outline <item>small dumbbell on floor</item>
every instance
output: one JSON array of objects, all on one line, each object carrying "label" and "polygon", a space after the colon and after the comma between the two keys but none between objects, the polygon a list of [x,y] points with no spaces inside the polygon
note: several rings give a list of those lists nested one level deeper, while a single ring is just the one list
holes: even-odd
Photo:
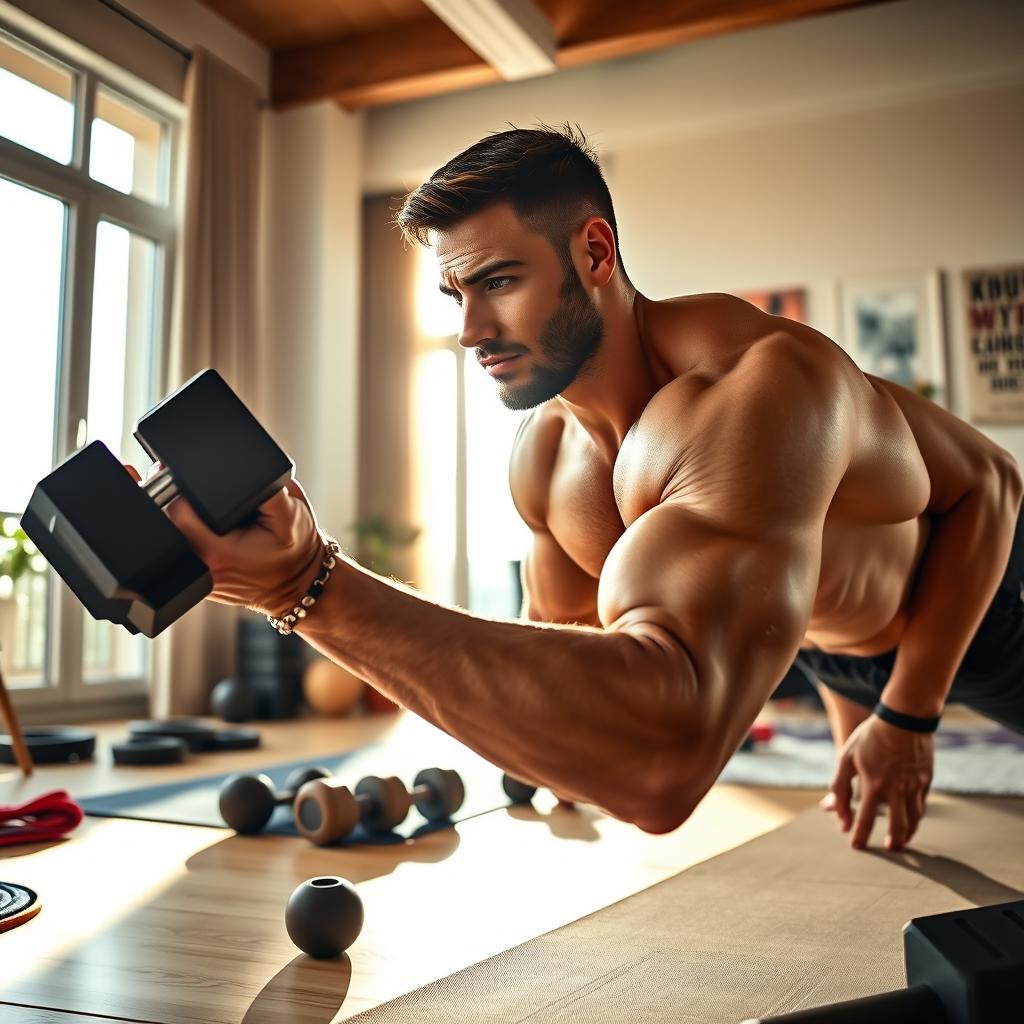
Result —
[{"label": "small dumbbell on floor", "polygon": [[433,767],[422,770],[416,775],[411,792],[397,777],[366,777],[357,784],[354,793],[338,778],[315,779],[303,785],[296,797],[293,809],[295,824],[299,833],[318,845],[329,845],[349,836],[359,824],[370,834],[384,834],[391,831],[405,820],[413,803],[428,822],[447,821],[463,804],[465,793],[461,777],[453,770]]},{"label": "small dumbbell on floor", "polygon": [[[530,803],[537,792],[538,787],[525,783],[505,773],[502,777],[502,789],[513,805],[525,805]],[[555,794],[559,807],[566,809],[576,809],[575,802]]]},{"label": "small dumbbell on floor", "polygon": [[265,774],[238,774],[230,776],[222,785],[219,796],[219,810],[224,821],[237,832],[244,834],[253,834],[262,830],[269,821],[276,807],[293,804],[301,787],[311,781],[330,777],[330,773],[323,768],[307,767],[293,770],[286,778],[283,789],[277,792],[271,779]]},{"label": "small dumbbell on floor", "polygon": [[527,804],[531,802],[539,787],[530,785],[514,778],[505,772],[502,777],[502,788],[506,795],[513,804]]}]

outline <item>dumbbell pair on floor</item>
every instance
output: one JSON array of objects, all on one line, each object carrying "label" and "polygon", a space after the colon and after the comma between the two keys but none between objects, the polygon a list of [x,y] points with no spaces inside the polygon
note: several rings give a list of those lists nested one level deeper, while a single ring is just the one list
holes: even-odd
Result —
[{"label": "dumbbell pair on floor", "polygon": [[296,769],[286,778],[283,790],[277,791],[267,775],[234,775],[226,780],[220,791],[219,808],[224,821],[238,833],[253,834],[264,829],[277,806],[292,805],[295,828],[316,845],[330,845],[348,836],[359,826],[372,835],[387,834],[403,823],[413,805],[430,823],[449,820],[462,805],[465,795],[463,782],[456,771],[433,767],[417,773],[411,792],[397,777],[367,777],[360,781],[353,792],[338,778],[321,768]]}]

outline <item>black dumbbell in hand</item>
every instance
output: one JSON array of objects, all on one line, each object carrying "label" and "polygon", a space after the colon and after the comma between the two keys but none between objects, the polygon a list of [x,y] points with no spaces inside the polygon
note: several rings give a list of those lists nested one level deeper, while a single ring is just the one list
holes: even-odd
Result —
[{"label": "black dumbbell in hand", "polygon": [[912,1022],[916,1024],[1017,1024],[1022,1020],[1024,993],[1024,899],[1010,902],[914,918],[903,927],[903,939],[906,988],[836,1004],[814,1007],[779,1015],[750,1019],[743,1024],[866,1024],[870,1022]]},{"label": "black dumbbell in hand", "polygon": [[219,796],[219,810],[224,821],[237,832],[244,834],[253,834],[262,830],[269,821],[276,807],[293,804],[300,789],[311,781],[330,777],[330,773],[323,768],[308,767],[296,769],[287,776],[282,790],[276,790],[271,779],[265,774],[235,774],[226,779],[221,788]]},{"label": "black dumbbell in hand", "polygon": [[396,777],[366,777],[358,783],[354,793],[338,778],[316,779],[302,786],[293,805],[295,824],[300,833],[317,845],[329,845],[346,837],[360,824],[369,834],[383,834],[391,831],[404,821],[413,804],[429,822],[448,820],[461,806],[464,800],[464,786],[458,773],[451,769],[429,768],[418,772],[411,791]]},{"label": "black dumbbell in hand", "polygon": [[203,599],[213,589],[210,572],[162,509],[180,492],[210,529],[221,536],[254,519],[259,506],[284,487],[295,467],[224,380],[212,369],[196,375],[139,420],[134,435],[148,454],[163,466],[155,476],[139,485],[105,444],[96,440],[65,460],[36,486],[21,521],[26,533],[94,617],[120,624],[131,632],[153,637]]}]

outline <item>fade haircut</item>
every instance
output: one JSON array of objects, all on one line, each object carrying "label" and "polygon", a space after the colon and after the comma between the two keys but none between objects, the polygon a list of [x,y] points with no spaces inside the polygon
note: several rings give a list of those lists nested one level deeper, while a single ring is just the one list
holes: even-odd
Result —
[{"label": "fade haircut", "polygon": [[568,273],[575,273],[569,252],[569,238],[588,216],[600,216],[611,225],[618,256],[617,264],[625,278],[612,200],[595,155],[578,126],[566,124],[557,129],[544,125],[529,129],[512,129],[491,134],[463,151],[433,173],[428,180],[406,196],[394,219],[408,242],[428,245],[430,230],[446,230],[497,202],[508,201],[527,230],[547,237]]}]

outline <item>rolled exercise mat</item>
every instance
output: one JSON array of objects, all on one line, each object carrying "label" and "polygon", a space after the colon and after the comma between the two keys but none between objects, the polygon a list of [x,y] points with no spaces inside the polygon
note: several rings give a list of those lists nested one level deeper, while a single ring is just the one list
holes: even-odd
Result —
[{"label": "rolled exercise mat", "polygon": [[63,790],[53,790],[20,805],[0,806],[0,846],[45,841],[60,838],[79,825],[83,817],[83,809]]},{"label": "rolled exercise mat", "polygon": [[38,896],[33,890],[15,883],[0,882],[0,933],[17,927],[34,917],[41,910],[41,903]]}]

